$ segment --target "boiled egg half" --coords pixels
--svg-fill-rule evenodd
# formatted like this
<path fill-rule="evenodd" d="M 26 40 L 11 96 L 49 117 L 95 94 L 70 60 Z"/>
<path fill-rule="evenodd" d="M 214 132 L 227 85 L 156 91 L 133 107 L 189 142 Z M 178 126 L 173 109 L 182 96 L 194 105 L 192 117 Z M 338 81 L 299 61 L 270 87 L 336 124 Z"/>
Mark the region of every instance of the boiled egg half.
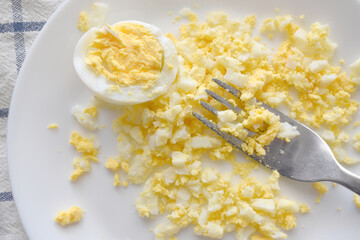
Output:
<path fill-rule="evenodd" d="M 123 21 L 111 25 L 107 25 L 101 28 L 93 28 L 86 32 L 78 42 L 75 48 L 73 61 L 75 69 L 78 75 L 88 88 L 99 98 L 110 103 L 122 105 L 129 105 L 143 103 L 154 99 L 165 93 L 175 79 L 177 74 L 177 54 L 176 49 L 172 41 L 163 34 L 159 28 L 153 25 L 138 21 Z"/>

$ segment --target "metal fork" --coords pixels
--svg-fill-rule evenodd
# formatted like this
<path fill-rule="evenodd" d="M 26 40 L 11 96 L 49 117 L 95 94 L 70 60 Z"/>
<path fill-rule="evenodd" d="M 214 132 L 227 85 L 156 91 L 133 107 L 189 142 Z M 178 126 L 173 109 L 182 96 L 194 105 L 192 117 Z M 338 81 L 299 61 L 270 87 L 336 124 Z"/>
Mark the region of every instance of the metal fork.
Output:
<path fill-rule="evenodd" d="M 339 164 L 327 143 L 316 133 L 308 127 L 263 103 L 258 101 L 260 106 L 279 116 L 281 122 L 287 122 L 293 126 L 296 126 L 300 134 L 289 142 L 276 138 L 266 148 L 266 154 L 262 156 L 254 154 L 250 155 L 243 151 L 241 147 L 243 141 L 228 133 L 221 131 L 217 125 L 213 122 L 204 117 L 200 113 L 193 112 L 193 115 L 209 128 L 231 144 L 250 157 L 267 167 L 273 170 L 277 170 L 281 175 L 294 180 L 308 182 L 329 181 L 338 183 L 346 187 L 356 193 L 360 195 L 360 177 L 350 172 Z M 238 113 L 242 110 L 238 107 L 232 105 L 229 101 L 217 94 L 209 90 L 206 90 L 207 94 L 228 108 Z M 238 99 L 242 93 L 239 90 L 224 82 L 214 78 L 213 81 L 233 95 Z M 201 105 L 209 111 L 217 116 L 218 110 L 206 102 L 200 101 Z"/>

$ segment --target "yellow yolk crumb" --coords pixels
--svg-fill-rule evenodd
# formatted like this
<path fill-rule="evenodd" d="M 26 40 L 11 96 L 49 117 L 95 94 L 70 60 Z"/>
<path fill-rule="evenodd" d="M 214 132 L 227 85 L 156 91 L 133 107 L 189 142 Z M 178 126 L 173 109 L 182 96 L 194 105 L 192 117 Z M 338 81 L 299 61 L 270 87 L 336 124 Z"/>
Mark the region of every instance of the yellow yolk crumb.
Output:
<path fill-rule="evenodd" d="M 310 212 L 310 207 L 308 205 L 304 204 L 300 204 L 299 209 L 301 214 L 302 213 L 306 213 Z"/>
<path fill-rule="evenodd" d="M 113 32 L 117 34 L 118 38 L 108 32 L 98 31 L 95 38 L 90 45 L 90 49 L 85 60 L 86 64 L 92 68 L 96 74 L 102 75 L 109 80 L 121 86 L 129 86 L 140 85 L 146 88 L 152 86 L 158 78 L 162 69 L 163 53 L 162 47 L 151 31 L 145 27 L 141 25 L 133 23 L 121 23 L 114 26 L 108 26 Z"/>
<path fill-rule="evenodd" d="M 93 106 L 86 108 L 84 111 L 84 113 L 88 113 L 89 114 L 93 117 L 97 117 L 98 115 L 98 111 L 96 107 L 94 106 Z"/>
<path fill-rule="evenodd" d="M 248 117 L 243 121 L 242 125 L 246 128 L 254 132 L 259 132 L 262 134 L 256 134 L 255 136 L 245 139 L 245 143 L 242 147 L 243 150 L 247 152 L 251 155 L 255 152 L 258 155 L 265 155 L 265 151 L 264 146 L 269 145 L 276 137 L 279 131 L 280 125 L 280 118 L 274 114 L 263 108 L 257 108 L 250 111 L 249 110 Z"/>
<path fill-rule="evenodd" d="M 79 17 L 78 24 L 77 26 L 80 31 L 85 32 L 89 30 L 88 23 L 88 17 L 86 13 L 87 12 L 81 12 Z"/>
<path fill-rule="evenodd" d="M 120 176 L 119 173 L 115 173 L 114 178 L 113 186 L 120 186 L 121 184 L 120 180 Z"/>
<path fill-rule="evenodd" d="M 63 226 L 74 223 L 78 222 L 82 219 L 82 215 L 83 213 L 82 209 L 76 206 L 74 206 L 69 209 L 65 211 L 60 211 L 58 212 L 56 217 L 55 220 L 57 222 Z"/>
<path fill-rule="evenodd" d="M 319 192 L 319 195 L 317 199 L 316 198 L 316 203 L 319 203 L 322 196 L 324 194 L 328 191 L 328 187 L 324 184 L 319 182 L 314 183 L 312 184 L 315 189 Z"/>
<path fill-rule="evenodd" d="M 111 158 L 105 163 L 105 167 L 111 170 L 116 171 L 120 168 L 121 164 L 120 162 L 112 158 Z"/>
<path fill-rule="evenodd" d="M 176 22 L 181 20 L 181 17 L 179 16 L 177 16 L 173 18 L 172 23 L 176 23 Z"/>
<path fill-rule="evenodd" d="M 93 140 L 87 139 L 81 136 L 78 132 L 74 131 L 71 135 L 70 142 L 77 150 L 77 151 L 83 155 L 79 158 L 75 158 L 73 161 L 73 165 L 75 169 L 71 176 L 70 175 L 70 180 L 73 181 L 77 179 L 82 175 L 87 172 L 91 171 L 91 161 L 98 162 L 97 156 L 98 152 L 97 148 L 94 143 Z"/>
<path fill-rule="evenodd" d="M 305 15 L 301 15 L 298 17 L 302 20 L 305 19 Z"/>
<path fill-rule="evenodd" d="M 360 125 L 360 121 L 356 121 L 353 125 L 353 127 L 356 127 Z"/>
<path fill-rule="evenodd" d="M 252 237 L 251 235 L 251 240 L 271 240 L 273 239 L 268 237 L 257 235 L 253 235 Z"/>
<path fill-rule="evenodd" d="M 260 165 L 254 162 L 237 162 L 235 161 L 231 164 L 233 164 L 233 174 L 239 175 L 243 178 L 247 178 L 253 169 L 258 169 L 259 166 Z"/>
<path fill-rule="evenodd" d="M 69 143 L 75 147 L 79 153 L 82 153 L 91 155 L 95 155 L 97 154 L 97 150 L 92 140 L 82 137 L 79 132 L 73 131 L 71 135 L 71 137 Z"/>
<path fill-rule="evenodd" d="M 127 181 L 123 181 L 122 185 L 125 187 L 129 186 L 128 185 L 128 182 Z"/>
<path fill-rule="evenodd" d="M 355 194 L 353 195 L 353 199 L 357 207 L 360 208 L 360 199 L 359 195 Z"/>
<path fill-rule="evenodd" d="M 49 129 L 57 129 L 58 128 L 58 124 L 57 123 L 54 123 L 50 124 L 46 127 Z"/>

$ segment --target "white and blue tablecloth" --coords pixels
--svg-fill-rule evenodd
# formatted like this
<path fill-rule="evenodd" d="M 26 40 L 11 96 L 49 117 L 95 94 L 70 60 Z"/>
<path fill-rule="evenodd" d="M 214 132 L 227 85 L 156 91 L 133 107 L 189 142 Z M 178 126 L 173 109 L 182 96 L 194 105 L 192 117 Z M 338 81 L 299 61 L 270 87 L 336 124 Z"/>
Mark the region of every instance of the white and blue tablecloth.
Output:
<path fill-rule="evenodd" d="M 23 240 L 28 239 L 20 221 L 12 195 L 8 171 L 6 144 L 7 120 L 12 92 L 14 87 L 17 76 L 20 70 L 25 57 L 37 35 L 51 15 L 61 3 L 64 0 L 0 0 L 0 240 Z"/>

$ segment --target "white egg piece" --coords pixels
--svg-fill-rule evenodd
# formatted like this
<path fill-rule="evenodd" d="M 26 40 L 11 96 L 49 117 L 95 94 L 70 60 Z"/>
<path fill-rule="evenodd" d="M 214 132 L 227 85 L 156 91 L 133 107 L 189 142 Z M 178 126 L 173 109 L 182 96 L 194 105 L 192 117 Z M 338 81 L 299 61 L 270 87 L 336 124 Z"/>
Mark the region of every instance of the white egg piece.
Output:
<path fill-rule="evenodd" d="M 90 51 L 93 50 L 91 45 L 96 38 L 99 32 L 110 34 L 118 40 L 120 46 L 122 43 L 121 37 L 114 31 L 113 31 L 111 26 L 107 26 L 100 28 L 92 28 L 83 35 L 78 42 L 75 48 L 73 62 L 77 74 L 87 87 L 99 98 L 109 103 L 121 105 L 132 105 L 150 101 L 160 96 L 166 92 L 176 78 L 177 72 L 177 51 L 172 41 L 163 34 L 159 28 L 153 25 L 138 21 L 124 21 L 113 24 L 112 26 L 116 26 L 120 24 L 133 24 L 142 26 L 151 32 L 161 46 L 162 50 L 161 68 L 160 69 L 156 79 L 149 86 L 143 83 L 135 84 L 124 84 L 115 82 L 101 74 L 95 72 L 94 67 L 85 62 Z M 109 66 L 104 65 L 100 68 L 108 69 L 105 71 L 109 71 Z M 118 69 L 122 69 L 120 65 L 115 63 L 114 66 Z M 107 52 L 99 53 L 101 57 Z M 138 60 L 141 64 L 141 55 Z M 136 48 L 136 46 L 131 46 L 132 48 Z M 136 67 L 135 69 L 131 71 L 136 71 Z"/>

